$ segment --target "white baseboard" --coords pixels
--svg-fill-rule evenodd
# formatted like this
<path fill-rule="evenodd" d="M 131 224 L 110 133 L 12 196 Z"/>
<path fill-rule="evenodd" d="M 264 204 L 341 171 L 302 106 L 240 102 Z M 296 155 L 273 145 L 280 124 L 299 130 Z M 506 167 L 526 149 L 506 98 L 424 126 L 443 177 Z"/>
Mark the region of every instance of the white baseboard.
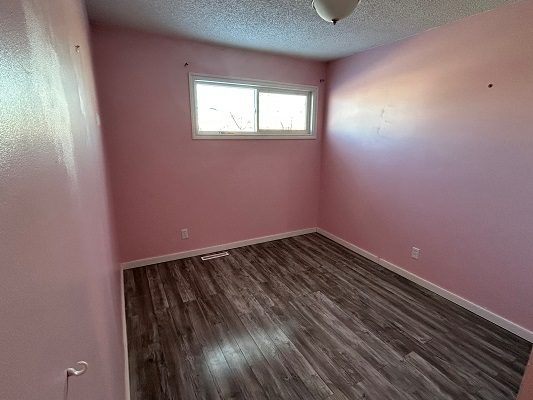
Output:
<path fill-rule="evenodd" d="M 309 228 L 299 230 L 218 245 L 192 250 L 125 262 L 121 264 L 122 269 L 127 269 L 139 267 L 207 254 L 231 249 L 281 239 L 317 232 L 322 235 L 376 263 L 437 294 L 505 329 L 528 341 L 533 343 L 533 332 L 495 313 L 429 281 L 396 265 L 341 238 L 321 228 Z M 125 335 L 125 314 L 123 314 L 124 333 Z M 122 293 L 122 301 L 124 301 L 124 293 Z M 128 344 L 125 342 L 126 350 Z M 124 290 L 122 281 L 122 291 Z M 126 369 L 128 366 L 126 359 Z"/>
<path fill-rule="evenodd" d="M 318 233 L 345 247 L 374 262 L 379 263 L 379 257 L 351 243 L 332 234 L 331 233 L 320 228 L 317 228 L 317 233 Z"/>
<path fill-rule="evenodd" d="M 202 248 L 159 256 L 136 260 L 122 263 L 121 266 L 123 270 L 176 260 L 186 258 L 212 253 L 250 245 L 272 241 L 316 232 L 317 228 L 309 228 L 305 229 L 266 236 L 229 243 Z"/>
<path fill-rule="evenodd" d="M 472 312 L 528 341 L 533 343 L 533 332 L 519 325 L 472 302 L 425 279 L 371 253 L 359 247 L 320 228 L 316 228 L 318 233 L 355 252 L 371 260 L 405 278 L 435 293 Z"/>
<path fill-rule="evenodd" d="M 122 330 L 124 358 L 125 387 L 125 399 L 130 400 L 130 384 L 129 369 L 128 350 L 127 337 L 126 314 L 125 307 L 124 278 L 124 274 L 122 270 L 120 270 L 120 282 L 121 308 Z"/>

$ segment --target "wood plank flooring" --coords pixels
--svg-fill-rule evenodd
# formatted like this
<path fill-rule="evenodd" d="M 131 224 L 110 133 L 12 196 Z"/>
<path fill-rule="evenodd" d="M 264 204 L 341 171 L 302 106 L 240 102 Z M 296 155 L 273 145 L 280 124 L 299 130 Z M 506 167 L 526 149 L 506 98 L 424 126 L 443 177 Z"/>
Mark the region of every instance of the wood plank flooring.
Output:
<path fill-rule="evenodd" d="M 510 333 L 317 234 L 312 234 L 230 250 L 227 257 L 204 261 L 197 257 L 124 271 L 131 394 L 131 400 L 172 399 L 337 399 L 410 400 L 515 399 L 529 354 L 530 344 Z"/>

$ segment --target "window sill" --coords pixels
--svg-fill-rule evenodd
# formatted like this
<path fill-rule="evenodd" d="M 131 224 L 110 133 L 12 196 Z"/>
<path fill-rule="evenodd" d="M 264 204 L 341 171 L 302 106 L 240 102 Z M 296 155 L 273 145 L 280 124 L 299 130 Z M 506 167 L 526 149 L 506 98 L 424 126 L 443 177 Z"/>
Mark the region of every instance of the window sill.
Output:
<path fill-rule="evenodd" d="M 223 135 L 219 134 L 209 135 L 203 134 L 205 135 L 193 135 L 193 140 L 312 140 L 317 138 L 316 135 L 305 134 L 301 135 L 293 135 L 265 134 L 261 135 L 253 134 L 225 134 Z"/>

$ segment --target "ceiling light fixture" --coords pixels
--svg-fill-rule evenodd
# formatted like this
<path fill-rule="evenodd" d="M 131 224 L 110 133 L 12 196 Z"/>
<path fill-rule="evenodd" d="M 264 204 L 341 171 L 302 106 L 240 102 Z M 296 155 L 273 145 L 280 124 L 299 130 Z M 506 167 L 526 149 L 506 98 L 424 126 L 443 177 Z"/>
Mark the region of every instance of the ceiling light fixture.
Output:
<path fill-rule="evenodd" d="M 332 22 L 334 25 L 340 20 L 349 16 L 354 10 L 357 6 L 360 0 L 313 0 L 312 4 L 313 7 L 321 18 L 328 22 Z"/>

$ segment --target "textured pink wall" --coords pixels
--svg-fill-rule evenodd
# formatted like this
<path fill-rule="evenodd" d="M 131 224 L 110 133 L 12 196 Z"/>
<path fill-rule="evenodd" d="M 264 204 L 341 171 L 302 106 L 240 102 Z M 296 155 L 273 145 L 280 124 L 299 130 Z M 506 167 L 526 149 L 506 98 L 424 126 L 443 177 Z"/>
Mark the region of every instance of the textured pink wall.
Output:
<path fill-rule="evenodd" d="M 85 14 L 79 0 L 57 0 L 52 2 L 25 0 L 3 0 L 0 4 L 0 252 L 0 400 L 64 400 L 65 369 L 81 359 L 89 361 L 90 367 L 86 375 L 71 380 L 69 399 L 115 400 L 124 398 L 124 381 L 119 276 L 112 249 L 102 155 L 101 136 L 96 123 L 96 108 Z M 80 52 L 76 54 L 75 45 L 80 45 Z"/>
<path fill-rule="evenodd" d="M 96 26 L 92 33 L 97 84 L 110 170 L 121 262 L 316 226 L 320 161 L 320 140 L 192 140 L 189 101 L 188 73 L 192 72 L 321 86 L 320 80 L 325 74 L 325 64 L 298 59 L 242 50 L 214 46 L 178 39 L 126 30 Z M 179 228 L 190 229 L 190 239 L 182 241 L 178 239 Z M 322 120 L 322 93 L 319 89 L 319 127 Z"/>
<path fill-rule="evenodd" d="M 377 255 L 529 329 L 533 329 L 533 179 L 533 39 L 533 1 L 524 1 L 486 13 L 398 42 L 331 63 L 328 70 L 328 114 L 324 141 L 319 226 Z M 423 249 L 418 262 L 409 257 L 412 245 Z"/>

